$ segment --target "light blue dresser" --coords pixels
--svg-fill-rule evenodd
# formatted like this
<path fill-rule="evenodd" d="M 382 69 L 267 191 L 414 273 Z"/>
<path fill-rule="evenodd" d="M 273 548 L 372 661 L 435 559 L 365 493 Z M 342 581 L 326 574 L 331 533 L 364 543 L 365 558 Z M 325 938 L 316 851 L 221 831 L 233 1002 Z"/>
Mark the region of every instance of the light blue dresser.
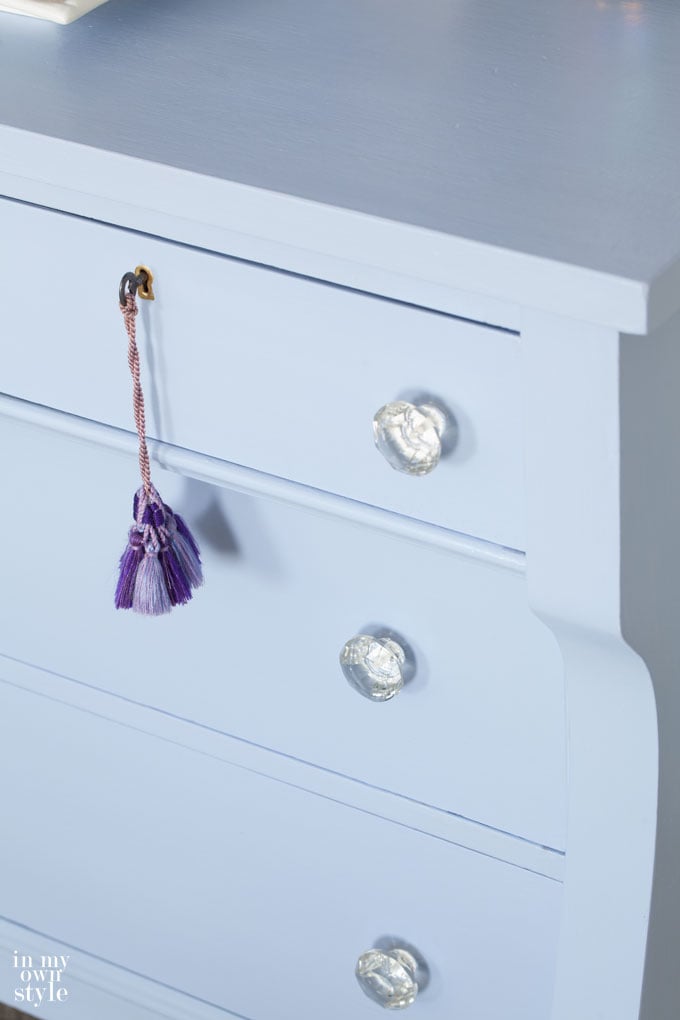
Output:
<path fill-rule="evenodd" d="M 3 480 L 0 609 L 1 801 L 0 1000 L 51 1020 L 218 1020 L 371 1020 L 386 1006 L 428 1020 L 676 1020 L 680 1012 L 680 789 L 678 384 L 680 377 L 679 11 L 671 2 L 370 2 L 112 0 L 66 28 L 0 13 L 0 453 Z M 156 301 L 141 303 L 138 324 L 154 480 L 202 544 L 206 583 L 191 603 L 158 620 L 113 610 L 113 592 L 137 477 L 128 367 L 117 293 L 120 276 L 141 263 L 154 270 Z"/>

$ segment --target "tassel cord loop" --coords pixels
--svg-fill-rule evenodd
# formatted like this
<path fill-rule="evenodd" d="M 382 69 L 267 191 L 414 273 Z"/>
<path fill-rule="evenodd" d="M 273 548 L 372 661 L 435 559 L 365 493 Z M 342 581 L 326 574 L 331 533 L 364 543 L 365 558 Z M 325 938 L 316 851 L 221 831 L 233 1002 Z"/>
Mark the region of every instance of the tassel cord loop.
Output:
<path fill-rule="evenodd" d="M 140 356 L 136 339 L 137 291 L 142 281 L 141 270 L 138 275 L 128 273 L 121 279 L 119 304 L 128 338 L 128 362 L 133 382 L 133 401 L 134 417 L 139 443 L 139 463 L 142 485 L 134 495 L 132 514 L 134 523 L 128 533 L 128 542 L 120 560 L 118 581 L 115 594 L 115 604 L 117 609 L 129 609 L 147 616 L 165 615 L 175 606 L 187 603 L 192 597 L 192 590 L 202 585 L 203 579 L 199 548 L 183 518 L 164 503 L 151 480 L 150 462 L 146 438 L 145 409 L 140 373 Z M 141 296 L 153 299 L 150 271 L 144 269 L 147 292 Z"/>
<path fill-rule="evenodd" d="M 125 327 L 128 338 L 128 362 L 133 381 L 133 400 L 134 418 L 139 441 L 139 466 L 144 490 L 150 502 L 155 490 L 151 482 L 150 462 L 146 438 L 145 410 L 144 399 L 141 383 L 140 358 L 136 338 L 136 318 L 138 311 L 137 303 L 134 293 L 128 292 L 126 298 L 126 304 L 120 306 L 123 315 Z"/>

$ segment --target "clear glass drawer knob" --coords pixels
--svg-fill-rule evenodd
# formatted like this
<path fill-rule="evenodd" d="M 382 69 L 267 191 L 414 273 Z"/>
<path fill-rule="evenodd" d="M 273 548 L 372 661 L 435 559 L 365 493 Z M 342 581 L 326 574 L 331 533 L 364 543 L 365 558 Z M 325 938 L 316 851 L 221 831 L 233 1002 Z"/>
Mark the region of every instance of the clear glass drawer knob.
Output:
<path fill-rule="evenodd" d="M 343 648 L 340 654 L 340 664 L 344 675 L 353 688 L 370 700 L 382 702 L 392 699 L 403 687 L 405 680 L 404 669 L 406 662 L 405 650 L 391 638 L 360 634 L 350 639 Z"/>
<path fill-rule="evenodd" d="M 359 985 L 367 996 L 386 1009 L 403 1009 L 413 1004 L 419 991 L 427 982 L 427 970 L 423 962 L 409 949 L 397 947 L 387 949 L 374 948 L 361 955 L 357 963 L 355 972 Z"/>
<path fill-rule="evenodd" d="M 445 412 L 433 404 L 427 403 L 415 405 L 402 400 L 387 404 L 378 410 L 373 419 L 374 438 L 377 447 L 391 466 L 401 472 L 418 476 L 431 472 L 438 465 L 442 451 L 442 439 L 449 425 Z"/>

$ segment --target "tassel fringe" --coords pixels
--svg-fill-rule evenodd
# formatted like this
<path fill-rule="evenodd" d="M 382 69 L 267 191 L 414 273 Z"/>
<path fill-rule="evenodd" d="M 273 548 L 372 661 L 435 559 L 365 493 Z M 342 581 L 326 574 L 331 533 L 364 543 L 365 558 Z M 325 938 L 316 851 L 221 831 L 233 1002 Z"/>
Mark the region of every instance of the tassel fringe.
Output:
<path fill-rule="evenodd" d="M 177 605 L 185 604 L 192 599 L 192 590 L 202 585 L 203 581 L 200 553 L 196 542 L 183 519 L 161 500 L 152 485 L 149 493 L 142 487 L 135 494 L 133 502 L 133 515 L 135 523 L 129 531 L 128 544 L 120 559 L 120 571 L 115 596 L 115 608 L 132 610 L 145 615 L 164 615 Z"/>

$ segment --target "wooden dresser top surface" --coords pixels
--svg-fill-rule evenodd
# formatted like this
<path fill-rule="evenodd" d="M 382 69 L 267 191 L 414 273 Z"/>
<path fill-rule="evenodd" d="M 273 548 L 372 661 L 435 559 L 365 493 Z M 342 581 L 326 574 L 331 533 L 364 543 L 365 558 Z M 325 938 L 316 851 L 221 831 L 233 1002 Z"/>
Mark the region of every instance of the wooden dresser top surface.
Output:
<path fill-rule="evenodd" d="M 680 262 L 680 7 L 672 0 L 515 0 L 342 0 L 141 0 L 113 0 L 66 28 L 0 14 L 0 124 L 216 178 L 309 200 L 648 285 L 660 283 Z"/>

